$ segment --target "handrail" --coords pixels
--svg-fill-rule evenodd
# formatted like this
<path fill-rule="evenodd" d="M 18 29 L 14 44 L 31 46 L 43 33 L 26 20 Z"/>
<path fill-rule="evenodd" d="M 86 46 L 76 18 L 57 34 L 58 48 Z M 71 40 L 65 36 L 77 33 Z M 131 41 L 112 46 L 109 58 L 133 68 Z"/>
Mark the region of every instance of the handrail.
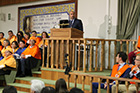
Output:
<path fill-rule="evenodd" d="M 98 89 L 98 93 L 101 93 L 101 85 L 100 87 L 101 81 L 102 79 L 106 79 L 107 85 L 107 93 L 111 93 L 109 91 L 109 80 L 115 80 L 116 82 L 116 93 L 118 93 L 119 81 L 125 81 L 126 89 L 127 93 L 128 93 L 128 86 L 129 86 L 128 82 L 135 82 L 136 84 L 135 83 L 136 87 L 136 93 L 138 93 L 139 83 L 140 85 L 140 80 L 137 80 L 125 78 L 118 78 L 114 77 L 106 76 L 93 75 L 85 73 L 81 73 L 69 72 L 68 81 L 68 88 L 71 88 L 69 86 L 70 80 L 70 76 L 73 75 L 75 76 L 75 82 L 74 80 L 75 84 L 75 88 L 77 85 L 77 83 L 76 82 L 79 76 L 82 76 L 82 90 L 85 91 L 84 87 L 85 85 L 85 79 L 89 77 L 90 79 L 90 89 L 89 93 L 92 93 L 92 86 L 93 80 L 94 78 L 98 78 L 98 82 L 99 86 Z"/>

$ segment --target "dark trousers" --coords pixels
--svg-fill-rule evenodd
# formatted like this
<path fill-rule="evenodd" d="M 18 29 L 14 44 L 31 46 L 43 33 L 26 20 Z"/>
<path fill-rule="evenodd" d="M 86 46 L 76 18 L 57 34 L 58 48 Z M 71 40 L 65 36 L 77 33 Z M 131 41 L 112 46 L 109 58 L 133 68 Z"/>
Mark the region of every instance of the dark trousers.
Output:
<path fill-rule="evenodd" d="M 11 70 L 6 70 L 0 69 L 0 75 L 10 74 Z"/>
<path fill-rule="evenodd" d="M 92 83 L 92 91 L 93 89 L 92 93 L 97 93 L 98 85 L 98 83 Z M 101 89 L 104 89 L 104 83 L 101 83 Z M 110 93 L 111 93 L 111 89 L 112 85 L 109 85 L 109 89 Z M 106 87 L 105 89 L 107 89 Z"/>
<path fill-rule="evenodd" d="M 47 47 L 45 47 L 44 56 L 44 65 L 46 68 L 47 60 Z M 40 48 L 41 54 L 41 62 L 40 66 L 42 66 L 43 54 L 43 49 Z"/>
<path fill-rule="evenodd" d="M 21 69 L 22 74 L 25 74 L 27 76 L 32 76 L 32 74 L 31 69 L 36 67 L 38 62 L 38 59 L 37 59 L 33 57 L 29 57 L 26 59 L 20 59 L 19 64 L 20 67 L 18 68 Z"/>

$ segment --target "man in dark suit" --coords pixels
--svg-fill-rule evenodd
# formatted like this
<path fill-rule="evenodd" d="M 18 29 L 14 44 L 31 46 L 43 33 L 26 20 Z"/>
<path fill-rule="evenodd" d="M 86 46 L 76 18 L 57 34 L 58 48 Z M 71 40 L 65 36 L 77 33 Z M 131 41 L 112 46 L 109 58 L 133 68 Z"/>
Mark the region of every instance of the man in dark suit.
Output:
<path fill-rule="evenodd" d="M 69 14 L 70 19 L 69 22 L 69 27 L 71 28 L 75 28 L 80 30 L 83 31 L 83 25 L 81 20 L 76 18 L 75 17 L 75 12 L 73 11 L 72 10 Z"/>
<path fill-rule="evenodd" d="M 116 58 L 116 62 L 119 64 L 115 64 L 112 69 L 111 76 L 110 74 L 111 77 L 126 78 L 129 73 L 131 70 L 131 69 L 127 63 L 126 65 L 127 55 L 127 54 L 123 52 L 118 52 Z M 93 89 L 92 93 L 97 93 L 98 86 L 98 82 L 96 83 L 97 82 L 93 82 L 92 85 L 92 89 Z M 111 93 L 111 89 L 112 85 L 114 85 L 116 82 L 114 80 L 109 82 L 111 82 L 109 85 L 109 92 Z M 107 82 L 103 83 L 101 83 L 101 88 L 103 89 L 107 89 Z"/>

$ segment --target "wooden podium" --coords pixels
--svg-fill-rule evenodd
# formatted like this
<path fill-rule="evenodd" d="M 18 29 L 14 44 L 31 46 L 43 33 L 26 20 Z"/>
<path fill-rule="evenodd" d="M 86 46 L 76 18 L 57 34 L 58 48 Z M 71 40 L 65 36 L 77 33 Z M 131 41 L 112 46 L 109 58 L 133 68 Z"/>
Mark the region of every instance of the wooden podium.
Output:
<path fill-rule="evenodd" d="M 51 37 L 49 38 L 83 38 L 83 31 L 77 30 L 79 29 L 71 28 L 54 28 L 52 29 L 51 30 Z"/>

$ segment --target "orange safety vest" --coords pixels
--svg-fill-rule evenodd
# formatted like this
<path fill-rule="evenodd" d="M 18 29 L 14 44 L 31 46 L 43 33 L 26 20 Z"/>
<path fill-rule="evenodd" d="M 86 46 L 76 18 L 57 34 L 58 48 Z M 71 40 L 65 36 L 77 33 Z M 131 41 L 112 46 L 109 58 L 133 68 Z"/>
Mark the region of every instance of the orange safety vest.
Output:
<path fill-rule="evenodd" d="M 118 77 L 118 78 L 129 68 L 130 68 L 128 64 L 124 65 L 122 68 L 117 71 L 118 67 L 119 64 L 115 64 L 117 65 L 114 65 L 112 70 L 111 77 Z"/>
<path fill-rule="evenodd" d="M 139 80 L 136 76 L 132 76 L 134 77 L 131 79 Z M 136 66 L 136 65 L 132 67 L 131 70 L 132 71 Z M 135 82 L 130 82 L 130 84 L 135 84 Z M 134 71 L 134 74 L 138 72 Z"/>

